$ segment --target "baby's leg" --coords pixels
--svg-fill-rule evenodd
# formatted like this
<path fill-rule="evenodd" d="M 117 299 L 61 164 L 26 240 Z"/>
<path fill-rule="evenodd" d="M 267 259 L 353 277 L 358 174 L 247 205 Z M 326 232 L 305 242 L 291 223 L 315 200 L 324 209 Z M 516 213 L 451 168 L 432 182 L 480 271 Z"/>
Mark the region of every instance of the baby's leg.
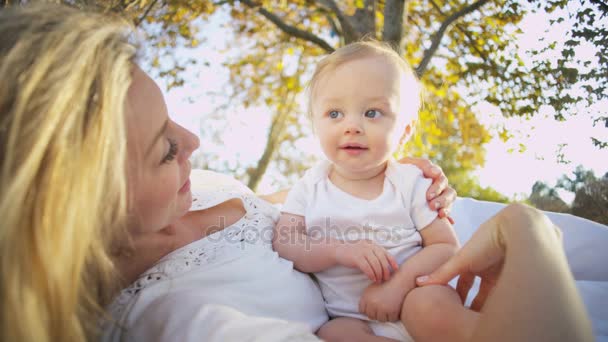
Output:
<path fill-rule="evenodd" d="M 408 293 L 403 304 L 401 314 L 401 319 L 407 330 L 415 341 L 468 341 L 471 337 L 479 317 L 479 314 L 463 306 L 457 293 L 454 289 L 448 286 L 434 285 L 429 286 L 419 287 L 414 289 Z"/>
<path fill-rule="evenodd" d="M 332 342 L 339 342 L 343 341 L 348 342 L 366 341 L 389 342 L 394 342 L 395 340 L 389 338 L 377 336 L 372 331 L 367 322 L 355 318 L 345 317 L 339 317 L 331 320 L 324 324 L 317 332 L 318 337 L 325 341 Z"/>

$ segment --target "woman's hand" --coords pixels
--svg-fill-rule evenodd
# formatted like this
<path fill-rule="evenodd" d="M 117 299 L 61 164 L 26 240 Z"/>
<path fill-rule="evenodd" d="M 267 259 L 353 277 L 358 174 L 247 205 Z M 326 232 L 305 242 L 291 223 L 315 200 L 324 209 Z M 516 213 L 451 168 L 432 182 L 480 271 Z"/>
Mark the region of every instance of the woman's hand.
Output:
<path fill-rule="evenodd" d="M 430 208 L 437 210 L 440 218 L 447 218 L 453 225 L 454 223 L 453 219 L 449 216 L 450 209 L 456 198 L 456 191 L 448 185 L 448 181 L 447 178 L 439 166 L 436 165 L 426 159 L 406 157 L 399 160 L 400 163 L 405 164 L 411 164 L 417 166 L 423 173 L 424 177 L 432 179 L 432 183 L 427 192 L 427 198 Z"/>
<path fill-rule="evenodd" d="M 357 241 L 347 241 L 339 242 L 335 250 L 335 259 L 338 264 L 349 267 L 360 269 L 371 280 L 375 282 L 387 281 L 390 277 L 391 270 L 398 270 L 398 265 L 393 256 L 382 247 L 369 240 L 359 240 Z"/>
<path fill-rule="evenodd" d="M 417 277 L 417 284 L 422 286 L 436 284 L 446 284 L 456 276 L 460 275 L 456 289 L 462 301 L 464 302 L 476 276 L 481 278 L 480 289 L 471 306 L 472 310 L 479 311 L 483 306 L 489 294 L 496 284 L 500 276 L 505 258 L 505 252 L 511 240 L 506 237 L 515 233 L 519 233 L 526 238 L 535 237 L 540 240 L 551 238 L 551 232 L 555 233 L 554 237 L 561 240 L 561 231 L 551 223 L 549 219 L 538 210 L 519 204 L 513 204 L 508 206 L 493 217 L 481 225 L 466 244 L 449 260 L 428 276 Z"/>
<path fill-rule="evenodd" d="M 359 305 L 359 312 L 368 316 L 370 319 L 382 322 L 391 322 L 399 320 L 402 306 L 405 296 L 403 289 L 395 288 L 394 283 L 389 282 L 382 284 L 372 284 L 367 287 L 360 298 Z"/>

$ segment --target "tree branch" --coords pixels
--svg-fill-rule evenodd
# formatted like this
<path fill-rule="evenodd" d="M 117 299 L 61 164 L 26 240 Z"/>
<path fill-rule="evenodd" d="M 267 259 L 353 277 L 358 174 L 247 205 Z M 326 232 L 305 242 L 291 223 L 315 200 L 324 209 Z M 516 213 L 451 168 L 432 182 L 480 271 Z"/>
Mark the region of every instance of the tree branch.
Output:
<path fill-rule="evenodd" d="M 343 33 L 340 26 L 336 23 L 336 19 L 332 14 L 333 12 L 329 9 L 325 7 L 319 7 L 312 13 L 319 13 L 325 17 L 330 25 L 332 29 L 336 34 L 337 35 L 342 38 L 343 34 Z"/>
<path fill-rule="evenodd" d="M 426 70 L 430 61 L 437 50 L 444 35 L 450 25 L 458 19 L 478 9 L 490 0 L 478 0 L 478 1 L 468 6 L 464 7 L 450 15 L 442 24 L 437 32 L 433 35 L 432 39 L 432 43 L 430 47 L 424 52 L 423 58 L 420 64 L 416 69 L 418 77 L 422 76 Z"/>
<path fill-rule="evenodd" d="M 158 1 L 159 0 L 153 0 L 146 10 L 145 11 L 143 15 L 135 20 L 134 24 L 136 27 L 140 27 L 139 26 L 143 20 L 147 17 L 152 8 L 155 6 Z"/>
<path fill-rule="evenodd" d="M 486 62 L 490 64 L 497 70 L 501 69 L 497 64 L 482 51 L 479 49 L 475 43 L 475 40 L 467 30 L 457 23 L 455 24 L 456 28 L 466 36 L 468 40 L 472 47 L 482 59 Z M 434 0 L 429 0 L 433 6 L 441 15 L 445 15 L 441 9 Z"/>
<path fill-rule="evenodd" d="M 255 4 L 250 0 L 239 0 L 244 4 L 249 7 L 258 11 L 262 15 L 274 24 L 281 30 L 291 36 L 305 40 L 313 43 L 320 47 L 327 52 L 330 53 L 334 51 L 334 48 L 331 46 L 324 40 L 308 31 L 301 30 L 296 27 L 288 25 L 283 21 L 276 15 L 260 6 Z"/>
<path fill-rule="evenodd" d="M 403 28 L 404 8 L 405 0 L 386 0 L 384 10 L 384 17 L 383 40 L 384 41 L 392 45 L 395 50 L 400 51 L 401 49 L 401 43 L 403 35 Z"/>
<path fill-rule="evenodd" d="M 337 18 L 340 23 L 342 34 L 343 32 L 343 37 L 346 42 L 358 40 L 360 36 L 358 32 L 354 28 L 349 20 L 340 9 L 334 0 L 318 0 L 317 2 L 326 7 L 335 14 Z"/>

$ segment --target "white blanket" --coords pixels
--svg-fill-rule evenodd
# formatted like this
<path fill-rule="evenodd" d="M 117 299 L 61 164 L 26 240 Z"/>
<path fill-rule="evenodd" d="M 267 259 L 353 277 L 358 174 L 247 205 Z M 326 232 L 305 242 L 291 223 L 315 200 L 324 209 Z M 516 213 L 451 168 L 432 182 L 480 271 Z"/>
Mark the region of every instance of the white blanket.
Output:
<path fill-rule="evenodd" d="M 551 213 L 546 213 L 552 221 L 562 229 L 565 251 L 579 290 L 590 315 L 597 341 L 608 342 L 608 267 L 606 263 L 608 259 L 608 227 L 588 220 L 565 214 Z M 478 226 L 504 207 L 504 204 L 474 200 L 469 198 L 458 198 L 452 209 L 452 215 L 456 222 L 455 229 L 462 245 L 468 240 Z M 231 177 L 207 171 L 193 170 L 192 179 L 193 189 L 200 190 L 223 187 L 244 187 Z M 475 296 L 479 284 L 475 284 L 469 296 L 469 301 Z"/>

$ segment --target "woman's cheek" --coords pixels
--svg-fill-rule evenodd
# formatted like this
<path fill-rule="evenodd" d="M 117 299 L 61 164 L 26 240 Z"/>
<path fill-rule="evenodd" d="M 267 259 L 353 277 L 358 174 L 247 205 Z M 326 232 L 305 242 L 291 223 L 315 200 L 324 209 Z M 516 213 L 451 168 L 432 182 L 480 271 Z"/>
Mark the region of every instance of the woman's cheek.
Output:
<path fill-rule="evenodd" d="M 165 175 L 162 177 L 156 177 L 148 181 L 145 188 L 139 194 L 137 204 L 138 213 L 143 226 L 142 229 L 147 230 L 154 230 L 161 229 L 168 225 L 173 217 L 176 209 L 175 206 L 178 188 L 178 179 Z"/>

